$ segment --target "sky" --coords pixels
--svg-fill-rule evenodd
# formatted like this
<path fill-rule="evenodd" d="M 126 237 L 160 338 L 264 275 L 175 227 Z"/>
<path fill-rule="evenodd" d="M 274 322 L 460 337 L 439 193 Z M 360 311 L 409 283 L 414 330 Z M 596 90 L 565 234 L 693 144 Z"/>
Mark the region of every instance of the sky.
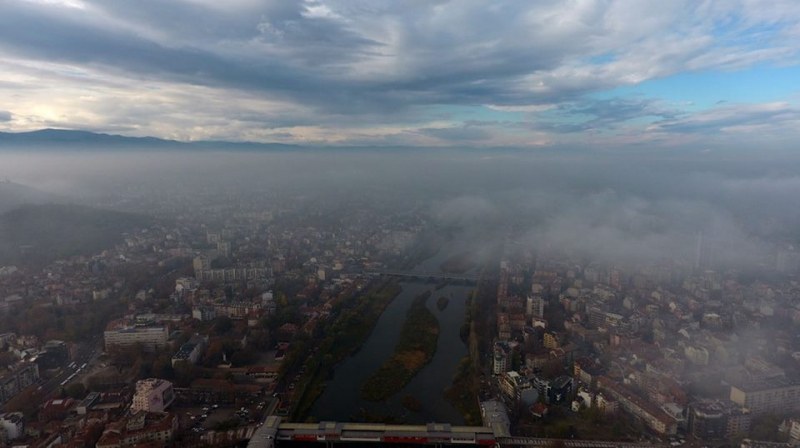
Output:
<path fill-rule="evenodd" d="M 331 0 L 320 1 L 232 0 L 0 0 L 0 131 L 17 132 L 48 128 L 76 129 L 132 136 L 152 136 L 183 141 L 212 140 L 294 143 L 310 145 L 504 147 L 690 148 L 793 149 L 800 140 L 800 2 L 793 0 L 541 0 L 537 1 Z"/>

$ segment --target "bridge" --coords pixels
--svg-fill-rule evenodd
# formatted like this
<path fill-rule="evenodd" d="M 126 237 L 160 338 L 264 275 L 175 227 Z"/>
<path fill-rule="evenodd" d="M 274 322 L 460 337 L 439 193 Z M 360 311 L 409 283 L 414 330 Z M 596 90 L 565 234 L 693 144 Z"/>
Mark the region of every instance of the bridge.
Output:
<path fill-rule="evenodd" d="M 439 272 L 429 271 L 414 271 L 392 270 L 374 270 L 367 273 L 389 276 L 425 280 L 429 279 L 438 280 L 452 280 L 469 282 L 474 283 L 479 280 L 479 275 L 475 274 L 459 274 Z"/>
<path fill-rule="evenodd" d="M 289 446 L 318 446 L 322 444 L 328 447 L 360 445 L 366 448 L 381 446 L 412 447 L 457 445 L 479 447 L 521 447 L 612 448 L 663 448 L 667 445 L 644 443 L 629 443 L 625 442 L 519 437 L 509 436 L 505 434 L 495 434 L 491 428 L 480 426 L 455 426 L 448 424 L 400 425 L 330 422 L 312 423 L 282 423 L 280 417 L 271 416 L 254 432 L 247 447 L 252 448 L 269 448 Z"/>

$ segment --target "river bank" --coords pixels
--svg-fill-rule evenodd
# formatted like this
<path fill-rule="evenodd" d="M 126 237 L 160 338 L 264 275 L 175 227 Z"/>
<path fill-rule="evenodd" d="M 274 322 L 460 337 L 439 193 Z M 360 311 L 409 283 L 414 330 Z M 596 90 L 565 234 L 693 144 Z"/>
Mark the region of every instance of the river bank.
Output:
<path fill-rule="evenodd" d="M 474 287 L 454 284 L 437 284 L 415 281 L 404 281 L 400 283 L 402 291 L 387 307 L 376 323 L 372 332 L 358 352 L 336 365 L 332 376 L 325 384 L 325 388 L 308 413 L 302 417 L 317 421 L 362 421 L 419 424 L 435 421 L 456 424 L 464 424 L 463 414 L 444 396 L 444 391 L 452 386 L 461 360 L 468 354 L 467 345 L 461 337 L 461 329 L 464 324 L 467 299 Z M 400 339 L 400 333 L 414 298 L 427 291 L 433 294 L 449 298 L 449 305 L 442 310 L 437 309 L 436 300 L 428 300 L 425 305 L 438 319 L 440 331 L 433 358 L 400 391 L 382 402 L 372 402 L 361 397 L 361 385 L 391 357 Z M 447 241 L 436 254 L 418 263 L 411 270 L 430 272 L 438 271 L 440 264 L 451 255 L 462 250 L 463 245 L 457 241 Z"/>
<path fill-rule="evenodd" d="M 427 300 L 431 295 L 431 291 L 426 291 L 414 299 L 408 312 L 399 339 L 392 356 L 385 362 L 364 383 L 361 388 L 361 396 L 365 399 L 371 401 L 382 401 L 396 394 L 425 366 L 430 362 L 434 355 L 436 349 L 440 329 L 437 318 L 426 306 Z"/>
<path fill-rule="evenodd" d="M 317 356 L 310 360 L 308 366 L 312 373 L 307 383 L 300 385 L 301 395 L 295 408 L 294 417 L 303 417 L 317 400 L 324 390 L 326 380 L 332 376 L 336 365 L 359 350 L 364 343 L 368 339 L 380 317 L 388 306 L 401 291 L 400 285 L 394 281 L 385 281 L 363 294 L 343 304 L 337 319 L 324 329 L 325 338 L 318 343 L 318 350 L 324 356 Z"/>

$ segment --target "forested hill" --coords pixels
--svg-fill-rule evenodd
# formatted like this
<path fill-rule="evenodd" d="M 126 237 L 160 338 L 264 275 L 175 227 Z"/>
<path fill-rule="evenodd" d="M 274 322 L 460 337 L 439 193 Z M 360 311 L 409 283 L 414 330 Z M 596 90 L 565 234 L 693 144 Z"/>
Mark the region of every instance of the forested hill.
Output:
<path fill-rule="evenodd" d="M 151 218 L 145 216 L 75 205 L 49 204 L 45 205 L 24 205 L 0 214 L 0 264 L 25 264 L 42 265 L 63 258 L 76 255 L 89 255 L 110 247 L 122 241 L 124 233 L 153 222 Z"/>
<path fill-rule="evenodd" d="M 31 187 L 6 180 L 0 179 L 0 214 L 25 204 L 35 204 L 61 202 L 64 199 L 55 195 L 41 191 Z"/>

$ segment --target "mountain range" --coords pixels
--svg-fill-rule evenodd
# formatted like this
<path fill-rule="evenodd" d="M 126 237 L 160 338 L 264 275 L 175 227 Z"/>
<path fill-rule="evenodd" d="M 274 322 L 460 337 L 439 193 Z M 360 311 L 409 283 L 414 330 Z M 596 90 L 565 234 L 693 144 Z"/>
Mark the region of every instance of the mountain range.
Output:
<path fill-rule="evenodd" d="M 77 130 L 51 129 L 43 129 L 35 131 L 14 133 L 0 132 L 0 149 L 7 148 L 25 148 L 58 145 L 59 148 L 82 149 L 95 149 L 135 147 L 141 149 L 216 149 L 261 150 L 288 150 L 298 148 L 298 146 L 278 143 L 229 142 L 223 141 L 204 141 L 186 142 L 150 137 L 133 137 Z"/>

